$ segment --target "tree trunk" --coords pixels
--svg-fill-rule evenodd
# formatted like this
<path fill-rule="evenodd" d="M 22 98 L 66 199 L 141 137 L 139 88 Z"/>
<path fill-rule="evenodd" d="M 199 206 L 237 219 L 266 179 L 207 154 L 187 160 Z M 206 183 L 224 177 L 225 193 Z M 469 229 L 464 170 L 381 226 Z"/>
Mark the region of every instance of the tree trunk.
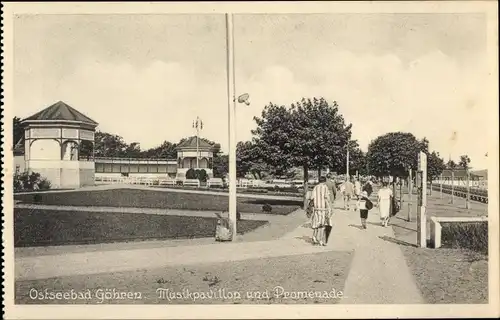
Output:
<path fill-rule="evenodd" d="M 308 171 L 308 166 L 306 165 L 303 166 L 304 185 L 304 210 L 307 210 L 308 204 L 307 193 L 308 195 L 308 182 L 309 178 Z"/>
<path fill-rule="evenodd" d="M 321 173 L 322 171 L 320 167 L 318 170 L 318 182 L 319 180 L 320 176 L 321 178 Z"/>

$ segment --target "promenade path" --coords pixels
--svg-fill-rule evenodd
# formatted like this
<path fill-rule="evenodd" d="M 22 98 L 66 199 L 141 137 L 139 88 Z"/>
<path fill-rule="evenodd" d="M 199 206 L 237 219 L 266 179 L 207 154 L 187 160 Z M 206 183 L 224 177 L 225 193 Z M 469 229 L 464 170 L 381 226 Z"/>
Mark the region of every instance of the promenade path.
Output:
<path fill-rule="evenodd" d="M 92 250 L 84 250 L 90 246 L 80 246 L 80 250 L 68 246 L 41 248 L 16 248 L 15 261 L 15 280 L 24 281 L 79 275 L 84 275 L 174 266 L 196 265 L 245 260 L 326 252 L 353 251 L 354 256 L 345 285 L 344 298 L 341 302 L 346 304 L 357 303 L 383 304 L 398 303 L 425 303 L 407 266 L 400 248 L 394 241 L 393 229 L 380 226 L 376 208 L 371 212 L 367 231 L 360 229 L 359 212 L 343 210 L 341 202 L 337 200 L 332 234 L 328 245 L 324 247 L 312 246 L 310 242 L 311 230 L 303 211 L 299 210 L 289 215 L 245 235 L 239 236 L 237 242 L 223 243 L 214 243 L 213 239 L 201 239 L 163 242 L 159 241 L 140 244 L 108 244 L 105 250 L 95 244 Z M 292 231 L 276 237 L 283 230 L 281 224 L 298 225 Z M 134 211 L 139 208 L 129 208 Z"/>

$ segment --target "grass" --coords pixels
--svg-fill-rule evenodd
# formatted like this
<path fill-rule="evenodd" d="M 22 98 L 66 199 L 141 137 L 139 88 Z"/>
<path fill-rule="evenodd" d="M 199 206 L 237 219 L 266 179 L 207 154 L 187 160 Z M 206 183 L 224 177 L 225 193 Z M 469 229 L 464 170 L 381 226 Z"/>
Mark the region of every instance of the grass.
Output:
<path fill-rule="evenodd" d="M 442 240 L 443 246 L 454 248 L 470 249 L 488 255 L 488 221 L 483 222 L 467 223 L 442 223 Z"/>
<path fill-rule="evenodd" d="M 94 304 L 99 303 L 96 293 L 99 288 L 140 293 L 142 299 L 115 299 L 103 302 L 106 304 L 279 304 L 295 304 L 310 303 L 333 304 L 340 302 L 339 291 L 344 291 L 344 286 L 352 259 L 352 252 L 329 252 L 312 254 L 248 260 L 224 263 L 174 267 L 166 267 L 160 269 L 66 277 L 32 281 L 17 281 L 15 285 L 15 304 Z M 77 292 L 88 290 L 92 296 L 92 300 L 32 300 L 28 292 L 33 288 L 40 290 L 47 288 L 56 292 L 73 290 Z M 158 288 L 169 289 L 172 293 L 185 291 L 203 293 L 214 292 L 220 295 L 194 301 L 190 299 L 168 299 L 157 294 Z M 278 296 L 273 289 L 279 285 L 288 292 L 316 291 L 322 293 L 336 291 L 336 295 L 331 298 L 297 298 Z"/>
<path fill-rule="evenodd" d="M 407 263 L 426 302 L 430 304 L 459 304 L 488 303 L 488 257 L 484 252 L 462 249 L 464 245 L 458 246 L 451 241 L 457 232 L 462 232 L 464 227 L 453 228 L 443 228 L 443 239 L 453 248 L 425 249 L 416 247 L 416 221 L 408 222 L 397 216 L 391 220 L 396 239 L 403 244 L 400 247 L 404 254 Z M 475 234 L 481 232 L 482 227 L 476 229 Z M 426 234 L 429 235 L 429 227 Z M 487 240 L 481 236 L 480 238 Z"/>
<path fill-rule="evenodd" d="M 189 216 L 156 215 L 136 213 L 111 213 L 25 209 L 15 208 L 14 214 L 15 247 L 59 245 L 90 244 L 144 240 L 197 238 L 214 237 L 217 219 L 213 218 Z M 238 233 L 244 234 L 266 224 L 268 221 L 250 220 L 240 220 L 237 227 Z"/>
<path fill-rule="evenodd" d="M 25 203 L 34 203 L 48 205 L 73 206 L 94 206 L 117 207 L 129 207 L 152 208 L 173 209 L 194 210 L 217 211 L 228 211 L 229 202 L 229 198 L 224 195 L 199 194 L 146 190 L 124 189 L 116 189 L 114 190 L 88 191 L 53 193 L 46 193 L 34 195 L 30 194 L 18 195 L 13 196 L 15 199 Z M 237 203 L 239 212 L 246 213 L 263 213 L 262 206 L 267 203 L 273 207 L 271 214 L 286 215 L 299 208 L 302 204 L 302 200 L 293 201 L 289 200 L 281 200 L 242 198 L 238 198 Z"/>
<path fill-rule="evenodd" d="M 476 252 L 457 249 L 424 249 L 406 246 L 401 246 L 409 266 L 416 280 L 418 286 L 426 302 L 430 304 L 484 304 L 488 303 L 488 263 L 487 256 Z"/>

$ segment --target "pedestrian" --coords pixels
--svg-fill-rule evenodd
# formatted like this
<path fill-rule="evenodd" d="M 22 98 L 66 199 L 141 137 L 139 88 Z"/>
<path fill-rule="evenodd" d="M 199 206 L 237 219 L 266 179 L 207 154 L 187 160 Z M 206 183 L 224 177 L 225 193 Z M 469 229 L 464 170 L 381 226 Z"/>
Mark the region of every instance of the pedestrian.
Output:
<path fill-rule="evenodd" d="M 378 190 L 378 207 L 379 209 L 381 222 L 382 226 L 387 227 L 390 216 L 391 204 L 393 196 L 393 192 L 392 191 L 390 187 L 389 189 L 388 182 L 383 180 L 382 184 L 382 188 Z"/>
<path fill-rule="evenodd" d="M 352 182 L 347 178 L 347 179 L 344 183 L 343 187 L 344 193 L 344 210 L 350 210 L 350 202 L 353 196 L 354 190 L 354 186 Z"/>
<path fill-rule="evenodd" d="M 326 184 L 326 177 L 323 176 L 319 178 L 319 184 L 315 186 L 312 192 L 312 199 L 314 203 L 314 210 L 312 215 L 311 226 L 313 230 L 313 244 L 318 244 L 322 246 L 326 246 L 325 230 L 325 226 L 331 225 L 330 219 L 331 211 L 330 204 L 331 206 L 330 193 Z"/>
<path fill-rule="evenodd" d="M 361 188 L 361 183 L 358 178 L 355 177 L 354 180 L 354 195 L 355 195 L 358 200 L 362 191 Z"/>
<path fill-rule="evenodd" d="M 361 225 L 363 229 L 367 229 L 366 222 L 368 215 L 369 210 L 373 209 L 373 204 L 369 198 L 367 191 L 363 191 L 360 195 L 357 205 L 358 208 L 360 213 Z"/>
<path fill-rule="evenodd" d="M 327 174 L 327 179 L 326 184 L 330 193 L 330 198 L 332 206 L 335 201 L 336 197 L 336 193 L 337 189 L 336 182 L 334 179 L 332 174 L 330 173 Z"/>
<path fill-rule="evenodd" d="M 368 197 L 371 196 L 372 192 L 373 192 L 373 188 L 372 183 L 369 179 L 363 186 L 362 191 L 366 191 L 368 195 Z"/>

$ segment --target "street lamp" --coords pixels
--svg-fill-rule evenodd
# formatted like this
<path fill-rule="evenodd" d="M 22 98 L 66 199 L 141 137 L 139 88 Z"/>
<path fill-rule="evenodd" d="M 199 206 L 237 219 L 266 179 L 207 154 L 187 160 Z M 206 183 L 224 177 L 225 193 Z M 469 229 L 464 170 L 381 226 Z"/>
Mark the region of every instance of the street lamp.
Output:
<path fill-rule="evenodd" d="M 226 13 L 225 16 L 226 20 L 227 62 L 227 82 L 228 104 L 229 126 L 228 124 L 229 136 L 229 217 L 232 234 L 232 240 L 236 240 L 237 228 L 237 211 L 236 178 L 236 117 L 235 115 L 236 101 L 249 105 L 249 94 L 245 93 L 241 95 L 236 99 L 235 96 L 235 83 L 234 60 L 234 46 L 233 23 L 233 15 Z"/>

